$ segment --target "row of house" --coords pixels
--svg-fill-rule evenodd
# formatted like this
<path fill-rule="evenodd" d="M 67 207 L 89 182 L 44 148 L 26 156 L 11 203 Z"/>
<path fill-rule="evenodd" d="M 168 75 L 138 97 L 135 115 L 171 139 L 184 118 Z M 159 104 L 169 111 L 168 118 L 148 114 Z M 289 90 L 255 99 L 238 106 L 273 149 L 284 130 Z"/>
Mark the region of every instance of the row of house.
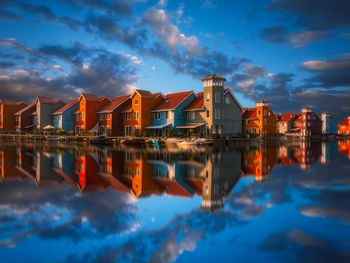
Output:
<path fill-rule="evenodd" d="M 218 137 L 239 136 L 243 134 L 253 134 L 259 136 L 269 136 L 279 134 L 294 134 L 304 136 L 308 136 L 324 134 L 350 134 L 350 117 L 338 125 L 329 112 L 323 113 L 321 118 L 308 107 L 302 109 L 300 113 L 275 114 L 269 106 L 269 102 L 265 99 L 257 100 L 255 108 L 243 108 L 230 89 L 223 87 L 226 79 L 216 74 L 212 74 L 202 79 L 203 85 L 203 92 L 196 93 L 192 91 L 188 91 L 166 94 L 154 93 L 144 90 L 136 89 L 130 94 L 116 97 L 111 100 L 105 96 L 99 97 L 94 94 L 82 94 L 77 98 L 65 103 L 61 100 L 40 96 L 30 105 L 10 100 L 1 100 L 1 109 L 0 130 L 5 131 L 24 131 L 52 129 L 62 129 L 68 131 L 73 131 L 77 134 L 87 131 L 112 136 L 168 136 L 172 133 L 189 133 L 201 136 L 213 136 Z"/>

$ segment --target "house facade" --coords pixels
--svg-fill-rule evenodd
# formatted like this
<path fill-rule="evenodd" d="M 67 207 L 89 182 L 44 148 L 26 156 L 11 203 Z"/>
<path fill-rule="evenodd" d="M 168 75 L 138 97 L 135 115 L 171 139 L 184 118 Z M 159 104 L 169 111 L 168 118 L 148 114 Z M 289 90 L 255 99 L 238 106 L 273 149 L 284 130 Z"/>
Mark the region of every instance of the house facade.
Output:
<path fill-rule="evenodd" d="M 82 93 L 78 100 L 79 108 L 73 112 L 74 116 L 74 130 L 77 134 L 84 131 L 89 131 L 98 132 L 98 123 L 97 112 L 111 102 L 108 98 L 103 96 L 99 97 L 93 94 Z"/>
<path fill-rule="evenodd" d="M 130 96 L 131 102 L 130 106 L 126 108 L 123 112 L 124 132 L 125 137 L 134 136 L 141 136 L 146 134 L 146 128 L 152 124 L 152 115 L 151 110 L 161 102 L 164 98 L 161 93 L 157 93 L 153 94 L 148 91 L 136 89 Z"/>
<path fill-rule="evenodd" d="M 295 113 L 287 113 L 285 114 L 276 114 L 276 118 L 277 120 L 276 124 L 277 134 L 285 134 L 289 132 L 292 128 L 292 125 L 293 121 L 299 116 Z"/>
<path fill-rule="evenodd" d="M 14 100 L 6 99 L 0 99 L 0 132 L 6 132 L 15 131 L 16 125 L 15 118 L 14 114 L 27 106 L 27 104 L 23 102 L 18 102 Z"/>
<path fill-rule="evenodd" d="M 79 104 L 78 99 L 71 99 L 67 104 L 53 112 L 51 115 L 52 115 L 52 125 L 56 127 L 58 129 L 62 129 L 66 131 L 74 131 L 74 117 L 73 112 L 77 110 L 79 108 Z"/>
<path fill-rule="evenodd" d="M 184 108 L 190 104 L 196 97 L 193 91 L 184 91 L 186 92 L 171 93 L 167 94 L 161 102 L 156 106 L 152 110 L 152 125 L 145 128 L 149 130 L 151 135 L 168 136 L 168 131 L 169 127 L 174 128 L 175 133 L 178 126 L 184 126 L 185 122 Z"/>
<path fill-rule="evenodd" d="M 322 134 L 337 134 L 338 131 L 337 126 L 338 126 L 336 121 L 335 120 L 329 112 L 325 112 L 321 114 L 322 122 Z"/>
<path fill-rule="evenodd" d="M 34 126 L 33 121 L 33 115 L 36 111 L 36 103 L 34 102 L 14 114 L 15 118 L 15 130 L 20 132 L 23 131 L 28 131 L 32 130 Z"/>
<path fill-rule="evenodd" d="M 321 135 L 322 133 L 322 120 L 318 117 L 316 113 L 314 113 L 310 107 L 304 107 L 306 108 L 302 108 L 302 112 L 298 114 L 298 118 L 294 119 L 292 123 L 292 127 L 291 132 L 300 136 L 304 136 Z"/>
<path fill-rule="evenodd" d="M 99 124 L 99 134 L 104 134 L 108 136 L 122 136 L 124 132 L 123 121 L 123 117 L 122 113 L 126 107 L 130 107 L 131 103 L 130 95 L 126 95 L 124 96 L 120 96 L 113 98 L 111 102 L 109 103 L 99 111 L 97 112 Z"/>
<path fill-rule="evenodd" d="M 350 135 L 350 116 L 348 116 L 348 119 L 343 120 L 338 126 L 338 134 L 345 135 Z"/>
<path fill-rule="evenodd" d="M 48 97 L 38 96 L 35 101 L 36 105 L 36 111 L 32 114 L 33 116 L 33 120 L 34 128 L 38 130 L 43 130 L 45 126 L 50 125 L 52 120 L 51 117 L 51 113 L 64 106 L 66 104 L 60 99 L 53 99 Z"/>
<path fill-rule="evenodd" d="M 256 102 L 256 108 L 245 108 L 242 117 L 242 127 L 243 133 L 254 134 L 258 136 L 267 136 L 276 134 L 276 129 L 277 122 L 276 117 L 272 110 L 269 106 L 269 102 L 265 99 L 261 99 Z"/>

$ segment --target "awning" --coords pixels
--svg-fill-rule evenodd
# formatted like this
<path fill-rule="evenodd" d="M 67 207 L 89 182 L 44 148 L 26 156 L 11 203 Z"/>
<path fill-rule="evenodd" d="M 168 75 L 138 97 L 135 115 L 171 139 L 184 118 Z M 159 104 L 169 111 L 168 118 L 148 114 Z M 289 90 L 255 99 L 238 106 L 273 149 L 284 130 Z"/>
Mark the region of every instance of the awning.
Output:
<path fill-rule="evenodd" d="M 31 128 L 35 126 L 36 125 L 32 124 L 25 127 L 26 128 Z"/>
<path fill-rule="evenodd" d="M 92 132 L 98 132 L 99 128 L 99 122 L 95 122 L 97 123 L 89 130 L 87 131 Z"/>
<path fill-rule="evenodd" d="M 145 128 L 147 129 L 161 129 L 171 125 L 170 123 L 166 123 L 166 124 L 159 125 L 149 126 Z"/>
<path fill-rule="evenodd" d="M 45 125 L 47 126 L 43 127 L 44 130 L 55 129 L 56 129 L 56 127 L 52 125 Z"/>
<path fill-rule="evenodd" d="M 176 128 L 180 129 L 184 129 L 197 128 L 201 126 L 203 126 L 206 124 L 202 123 L 200 124 L 196 124 L 181 126 L 177 126 Z"/>
<path fill-rule="evenodd" d="M 292 128 L 294 129 L 290 129 L 290 131 L 299 131 L 301 129 L 299 128 Z"/>

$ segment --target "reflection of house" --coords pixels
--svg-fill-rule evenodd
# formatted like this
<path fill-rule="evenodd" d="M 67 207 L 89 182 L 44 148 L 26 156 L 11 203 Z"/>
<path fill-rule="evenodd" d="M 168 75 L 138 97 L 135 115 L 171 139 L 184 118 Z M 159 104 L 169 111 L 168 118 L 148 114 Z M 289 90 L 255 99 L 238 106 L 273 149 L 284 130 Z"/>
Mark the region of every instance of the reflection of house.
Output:
<path fill-rule="evenodd" d="M 325 112 L 323 113 L 322 114 L 322 134 L 337 134 L 338 130 L 337 129 L 337 123 L 330 113 L 329 112 Z"/>
<path fill-rule="evenodd" d="M 322 123 L 321 119 L 317 116 L 317 114 L 313 112 L 311 108 L 307 107 L 303 108 L 301 113 L 299 113 L 297 118 L 293 120 L 291 132 L 298 135 L 302 136 L 321 135 L 322 131 Z"/>
<path fill-rule="evenodd" d="M 227 136 L 236 136 L 242 133 L 242 126 L 241 122 L 242 118 L 242 107 L 230 90 L 231 89 L 224 88 L 224 83 L 226 79 L 216 74 L 212 74 L 202 79 L 204 88 L 204 92 L 198 93 L 197 98 L 193 101 L 184 109 L 185 113 L 185 125 L 180 128 L 187 130 L 192 128 L 197 133 L 204 135 Z"/>
<path fill-rule="evenodd" d="M 124 166 L 124 152 L 114 151 L 104 151 L 99 153 L 99 160 L 98 175 L 102 177 L 106 181 L 110 184 L 113 189 L 117 191 L 129 193 L 132 185 L 131 182 L 127 176 L 123 176 Z"/>
<path fill-rule="evenodd" d="M 296 162 L 300 164 L 301 169 L 310 169 L 313 164 L 319 159 L 322 153 L 321 144 L 319 143 L 314 143 L 310 141 L 304 141 L 300 142 L 298 147 L 294 147 L 293 150 L 293 157 L 296 161 Z"/>
<path fill-rule="evenodd" d="M 79 176 L 79 181 L 78 188 L 82 191 L 86 192 L 99 190 L 103 190 L 107 189 L 109 185 L 98 173 L 98 156 L 95 154 L 84 153 L 80 154 L 79 152 L 75 152 L 74 160 L 75 166 L 74 172 Z"/>
<path fill-rule="evenodd" d="M 276 147 L 261 147 L 259 148 L 254 148 L 246 152 L 243 152 L 242 161 L 242 170 L 243 174 L 247 176 L 251 175 L 255 176 L 255 181 L 263 181 L 267 180 L 267 176 L 272 170 L 277 160 Z"/>
<path fill-rule="evenodd" d="M 255 134 L 261 136 L 268 135 L 272 135 L 276 134 L 276 119 L 275 115 L 269 106 L 268 101 L 264 99 L 260 99 L 260 100 L 256 102 L 256 108 L 245 108 L 243 112 L 242 119 L 242 127 L 243 133 Z"/>
<path fill-rule="evenodd" d="M 296 163 L 293 157 L 293 154 L 292 147 L 284 146 L 279 146 L 277 149 L 277 159 L 278 157 L 277 163 L 280 165 L 284 165 L 282 166 L 289 165 L 295 165 Z"/>
<path fill-rule="evenodd" d="M 74 126 L 74 130 L 77 134 L 83 131 L 91 131 L 98 132 L 98 125 L 97 112 L 109 103 L 111 102 L 107 97 L 101 96 L 103 97 L 98 97 L 94 94 L 90 94 L 82 93 L 78 100 L 79 102 L 79 108 L 75 111 L 73 113 L 75 116 Z"/>
<path fill-rule="evenodd" d="M 30 179 L 34 181 L 36 180 L 36 164 L 37 156 L 32 152 L 26 149 L 18 149 L 17 152 L 17 158 L 16 169 L 18 170 L 25 175 Z"/>
<path fill-rule="evenodd" d="M 34 167 L 36 175 L 35 177 L 35 181 L 38 186 L 43 186 L 62 183 L 63 179 L 63 178 L 56 173 L 55 173 L 53 169 L 54 167 L 54 159 L 52 154 L 45 152 L 38 151 L 36 154 L 36 161 Z"/>
<path fill-rule="evenodd" d="M 157 105 L 162 101 L 164 97 L 161 93 L 157 93 L 153 94 L 148 91 L 136 89 L 130 96 L 131 100 L 131 105 L 123 111 L 124 115 L 123 120 L 124 118 L 124 136 L 142 136 L 145 132 L 145 128 L 152 124 L 152 116 L 151 109 Z"/>
<path fill-rule="evenodd" d="M 64 106 L 66 104 L 60 99 L 53 99 L 48 97 L 38 96 L 35 101 L 36 105 L 36 111 L 31 115 L 34 115 L 33 120 L 34 128 L 38 129 L 39 130 L 43 130 L 44 126 L 51 125 L 51 113 L 60 108 Z"/>
<path fill-rule="evenodd" d="M 17 162 L 16 149 L 12 148 L 10 149 L 5 149 L 1 151 L 0 152 L 0 181 L 4 183 L 13 182 L 17 180 L 23 180 L 27 177 L 17 169 L 16 168 Z"/>
<path fill-rule="evenodd" d="M 34 102 L 14 114 L 15 118 L 15 125 L 16 131 L 21 131 L 32 130 L 34 125 L 33 122 L 33 115 L 32 115 L 36 110 L 36 103 Z"/>
<path fill-rule="evenodd" d="M 74 117 L 73 112 L 77 110 L 79 106 L 78 99 L 71 99 L 67 104 L 53 112 L 51 115 L 52 115 L 52 125 L 59 129 L 62 129 L 68 131 L 73 131 L 74 129 Z"/>
<path fill-rule="evenodd" d="M 153 180 L 153 168 L 152 164 L 148 162 L 146 157 L 143 153 L 139 152 L 126 151 L 125 154 L 124 173 L 124 177 L 128 177 L 131 182 L 131 191 L 137 198 L 148 196 L 152 194 L 160 194 L 164 191 L 157 182 Z"/>
<path fill-rule="evenodd" d="M 338 151 L 342 153 L 342 154 L 350 159 L 350 140 L 339 140 L 338 143 Z"/>
<path fill-rule="evenodd" d="M 69 184 L 75 186 L 78 184 L 78 178 L 76 174 L 74 174 L 74 157 L 72 153 L 67 152 L 65 153 L 61 153 L 53 157 L 53 167 L 54 165 L 53 171 L 60 176 Z"/>
<path fill-rule="evenodd" d="M 284 134 L 289 132 L 292 128 L 292 125 L 293 121 L 299 116 L 295 113 L 288 113 L 284 114 L 276 114 L 277 122 L 277 133 L 280 134 Z"/>
<path fill-rule="evenodd" d="M 98 112 L 99 126 L 99 133 L 108 135 L 117 136 L 123 136 L 123 118 L 122 113 L 123 109 L 131 105 L 131 100 L 129 95 L 124 96 L 120 96 L 113 98 L 113 100 Z"/>
<path fill-rule="evenodd" d="M 183 110 L 186 106 L 196 98 L 195 94 L 191 91 L 184 91 L 186 92 L 171 93 L 167 94 L 164 98 L 161 103 L 160 103 L 152 109 L 152 125 L 145 128 L 151 130 L 151 135 L 155 135 L 168 136 L 168 127 L 175 128 L 178 126 L 184 126 L 185 118 Z"/>
<path fill-rule="evenodd" d="M 326 164 L 330 162 L 331 157 L 337 152 L 337 147 L 336 143 L 330 142 L 322 142 L 322 149 L 321 162 L 322 164 Z"/>
<path fill-rule="evenodd" d="M 0 99 L 0 131 L 15 131 L 15 118 L 14 114 L 27 106 L 27 104 L 23 102 L 17 102 L 13 100 L 7 99 Z"/>
<path fill-rule="evenodd" d="M 350 135 L 350 116 L 348 116 L 348 119 L 343 120 L 338 126 L 338 134 L 345 135 Z"/>

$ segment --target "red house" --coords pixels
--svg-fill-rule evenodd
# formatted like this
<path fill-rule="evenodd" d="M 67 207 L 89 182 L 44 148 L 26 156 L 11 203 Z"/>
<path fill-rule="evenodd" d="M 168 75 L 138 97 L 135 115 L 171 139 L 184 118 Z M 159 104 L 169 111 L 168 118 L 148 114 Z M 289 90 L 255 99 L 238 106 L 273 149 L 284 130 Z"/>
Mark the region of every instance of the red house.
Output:
<path fill-rule="evenodd" d="M 73 113 L 75 116 L 74 129 L 76 133 L 80 133 L 82 131 L 91 131 L 98 132 L 98 125 L 97 112 L 109 103 L 111 102 L 107 97 L 101 96 L 103 97 L 98 97 L 94 94 L 90 94 L 82 93 L 78 100 L 79 102 L 79 109 Z"/>
<path fill-rule="evenodd" d="M 122 111 L 127 107 L 131 107 L 131 100 L 130 95 L 126 95 L 122 96 L 117 96 L 108 104 L 98 112 L 97 111 L 99 122 L 99 134 L 104 134 L 110 136 L 123 136 L 124 132 L 123 123 L 123 116 Z"/>
<path fill-rule="evenodd" d="M 317 114 L 312 111 L 312 108 L 308 107 L 304 107 L 306 108 L 303 108 L 301 113 L 299 113 L 297 118 L 294 119 L 292 123 L 292 127 L 290 131 L 301 136 L 305 136 L 320 135 L 322 134 L 322 121 Z"/>
<path fill-rule="evenodd" d="M 348 116 L 348 119 L 343 120 L 338 126 L 338 134 L 346 135 L 350 135 L 350 116 Z"/>

